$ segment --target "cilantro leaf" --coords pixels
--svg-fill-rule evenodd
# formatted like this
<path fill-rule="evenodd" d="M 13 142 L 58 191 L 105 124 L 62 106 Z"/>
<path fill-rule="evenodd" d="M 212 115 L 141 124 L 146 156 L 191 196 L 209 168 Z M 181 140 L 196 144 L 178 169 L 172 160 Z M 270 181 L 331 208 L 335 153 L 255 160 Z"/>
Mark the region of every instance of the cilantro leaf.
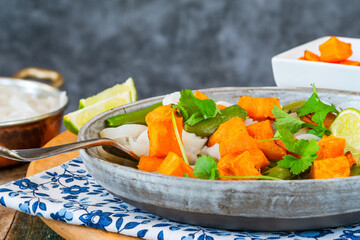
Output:
<path fill-rule="evenodd" d="M 283 159 L 278 162 L 278 165 L 282 167 L 289 168 L 291 173 L 296 174 L 296 175 L 307 170 L 312 164 L 312 162 L 316 159 L 319 148 L 318 144 L 315 139 L 307 140 L 301 139 L 298 141 L 296 141 L 296 143 L 292 145 L 291 150 L 289 148 L 289 151 L 293 152 L 301 156 L 300 158 L 294 157 L 296 156 L 288 155 L 284 156 Z"/>
<path fill-rule="evenodd" d="M 275 126 L 278 129 L 286 129 L 292 133 L 296 133 L 297 132 L 304 127 L 305 122 L 301 121 L 302 120 L 297 119 L 279 108 L 278 106 L 274 105 L 272 112 L 274 115 L 276 119 Z"/>
<path fill-rule="evenodd" d="M 319 148 L 318 144 L 315 139 L 309 140 L 311 141 L 302 139 L 298 140 L 294 137 L 294 133 L 305 127 L 313 128 L 309 131 L 316 135 L 321 134 L 323 135 L 326 129 L 316 125 L 306 123 L 300 120 L 295 118 L 289 114 L 280 109 L 278 106 L 274 106 L 272 111 L 277 121 L 273 124 L 277 130 L 275 137 L 283 141 L 287 150 L 293 153 L 300 155 L 300 159 L 292 155 L 285 155 L 278 163 L 279 167 L 289 168 L 291 173 L 296 175 L 301 173 L 305 171 L 310 167 L 317 156 L 316 154 Z"/>
<path fill-rule="evenodd" d="M 293 146 L 296 144 L 297 141 L 293 134 L 285 128 L 278 128 L 275 122 L 275 126 L 277 129 L 276 137 L 280 139 L 284 143 L 286 148 L 291 152 L 295 151 Z"/>
<path fill-rule="evenodd" d="M 199 178 L 203 179 L 207 179 L 214 180 L 218 178 L 219 178 L 219 173 L 217 168 L 217 164 L 215 160 L 210 156 L 202 155 L 201 157 L 197 159 L 195 165 L 193 175 Z"/>
<path fill-rule="evenodd" d="M 192 126 L 201 121 L 205 119 L 211 118 L 216 116 L 220 111 L 216 104 L 214 100 L 210 99 L 201 100 L 196 98 L 193 94 L 191 90 L 185 89 L 180 92 L 181 96 L 179 102 L 179 104 L 175 107 L 179 109 L 182 116 L 185 124 Z"/>
<path fill-rule="evenodd" d="M 302 107 L 298 109 L 297 113 L 299 117 L 302 117 L 308 114 L 315 113 L 312 117 L 312 121 L 313 121 L 319 126 L 323 128 L 325 128 L 323 122 L 328 113 L 332 112 L 337 114 L 338 112 L 333 104 L 329 105 L 326 104 L 321 101 L 317 93 L 317 91 L 315 85 L 316 84 L 312 84 L 312 86 L 314 90 L 312 95 Z"/>
<path fill-rule="evenodd" d="M 278 106 L 274 105 L 274 109 L 273 107 L 272 112 L 273 113 L 276 119 L 275 123 L 275 127 L 277 130 L 281 129 L 285 129 L 290 132 L 292 133 L 296 133 L 297 132 L 301 129 L 305 127 L 311 128 L 312 129 L 307 132 L 309 133 L 321 137 L 325 134 L 328 135 L 330 134 L 330 131 L 323 126 L 322 128 L 322 126 L 306 123 L 298 119 L 287 113 L 278 107 Z M 278 133 L 276 133 L 275 137 L 278 137 Z"/>

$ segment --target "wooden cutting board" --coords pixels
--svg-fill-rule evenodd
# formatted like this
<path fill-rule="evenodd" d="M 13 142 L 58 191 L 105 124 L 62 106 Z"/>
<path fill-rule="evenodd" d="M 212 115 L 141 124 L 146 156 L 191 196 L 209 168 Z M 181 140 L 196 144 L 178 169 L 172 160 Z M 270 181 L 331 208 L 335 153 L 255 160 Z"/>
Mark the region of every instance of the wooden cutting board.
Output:
<path fill-rule="evenodd" d="M 129 240 L 140 239 L 136 238 L 114 233 L 83 226 L 69 224 L 59 221 L 41 218 L 49 227 L 61 236 L 66 239 L 77 240 L 96 240 L 100 239 L 107 240 Z M 27 176 L 31 176 L 33 175 L 58 166 L 80 155 L 78 151 L 76 152 L 65 153 L 60 155 L 36 161 L 30 164 L 27 172 Z M 77 136 L 68 131 L 65 131 L 53 139 L 43 147 L 55 146 L 54 145 L 64 144 L 77 141 Z"/>

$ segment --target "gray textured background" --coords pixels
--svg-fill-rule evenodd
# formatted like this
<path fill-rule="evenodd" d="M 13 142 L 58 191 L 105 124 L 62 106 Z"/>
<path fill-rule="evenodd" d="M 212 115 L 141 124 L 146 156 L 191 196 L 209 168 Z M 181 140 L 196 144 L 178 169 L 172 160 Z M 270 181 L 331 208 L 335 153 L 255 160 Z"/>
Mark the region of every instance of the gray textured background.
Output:
<path fill-rule="evenodd" d="M 166 93 L 185 88 L 195 89 L 222 86 L 268 86 L 275 85 L 271 68 L 271 57 L 285 50 L 325 35 L 335 35 L 351 37 L 360 37 L 360 0 L 339 1 L 331 0 L 322 1 L 302 0 L 239 0 L 173 1 L 163 0 L 149 1 L 131 0 L 127 1 L 69 0 L 58 1 L 36 0 L 0 0 L 0 75 L 9 76 L 22 68 L 31 66 L 57 70 L 65 76 L 66 82 L 64 88 L 72 101 L 66 112 L 75 110 L 79 99 L 91 95 L 126 79 L 130 76 L 134 77 L 140 99 Z"/>

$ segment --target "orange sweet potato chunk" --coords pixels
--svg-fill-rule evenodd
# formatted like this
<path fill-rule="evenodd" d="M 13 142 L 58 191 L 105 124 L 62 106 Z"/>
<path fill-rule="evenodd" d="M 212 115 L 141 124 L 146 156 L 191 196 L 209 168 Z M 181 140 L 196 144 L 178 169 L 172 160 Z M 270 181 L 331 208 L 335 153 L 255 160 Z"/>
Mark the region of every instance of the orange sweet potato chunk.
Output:
<path fill-rule="evenodd" d="M 320 57 L 316 54 L 308 50 L 305 50 L 304 55 L 305 60 L 311 61 L 315 61 L 319 62 L 321 61 Z"/>
<path fill-rule="evenodd" d="M 320 141 L 318 142 L 319 146 L 319 149 L 317 159 L 321 159 L 334 158 L 344 155 L 344 151 L 346 143 L 346 140 L 343 138 L 339 138 L 332 135 L 328 136 L 324 135 Z"/>
<path fill-rule="evenodd" d="M 248 135 L 248 133 L 244 131 L 241 132 L 235 133 L 231 136 L 230 136 L 226 139 L 222 140 L 220 144 L 219 145 L 219 149 L 221 157 L 228 155 L 226 154 L 237 153 L 243 153 L 244 151 L 251 150 L 259 150 L 258 145 L 257 147 L 257 142 L 255 139 Z"/>
<path fill-rule="evenodd" d="M 157 170 L 158 173 L 168 175 L 182 177 L 185 173 L 194 178 L 193 174 L 193 170 L 190 166 L 185 163 L 183 159 L 182 159 L 176 154 L 172 152 L 169 152 L 169 153 L 165 159 L 161 164 Z"/>
<path fill-rule="evenodd" d="M 217 143 L 219 144 L 224 140 L 230 138 L 231 136 L 240 132 L 246 132 L 247 134 L 247 130 L 243 119 L 239 117 L 234 117 L 225 122 L 221 124 L 218 128 L 209 138 L 208 146 L 210 147 Z"/>
<path fill-rule="evenodd" d="M 156 171 L 161 164 L 164 160 L 164 158 L 155 157 L 146 155 L 142 155 L 144 156 L 141 156 L 138 166 L 137 166 L 139 170 L 148 171 L 148 172 L 152 172 Z"/>
<path fill-rule="evenodd" d="M 348 159 L 344 156 L 345 155 L 339 157 L 333 158 L 329 158 L 321 160 L 316 160 L 314 161 L 311 169 L 310 176 L 313 179 L 320 179 L 335 178 L 346 177 L 350 176 L 350 167 Z"/>
<path fill-rule="evenodd" d="M 260 122 L 254 123 L 248 126 L 247 125 L 247 130 L 250 136 L 251 136 L 257 140 L 257 141 L 261 140 L 270 139 L 274 137 L 274 133 L 269 120 L 265 120 Z M 258 146 L 263 152 L 268 159 L 276 160 L 280 160 L 281 159 L 287 154 L 285 149 L 280 146 L 273 141 L 268 141 L 264 142 L 258 142 Z"/>
<path fill-rule="evenodd" d="M 346 60 L 348 58 L 352 55 L 351 45 L 350 43 L 346 43 L 333 36 L 331 38 L 319 46 L 320 53 L 321 53 L 320 57 L 322 61 L 326 62 L 335 63 Z"/>
<path fill-rule="evenodd" d="M 258 120 L 262 121 L 263 120 L 270 119 L 274 120 L 275 118 L 272 112 L 274 105 L 276 105 L 280 108 L 281 108 L 279 99 L 277 98 L 262 98 L 247 96 L 241 96 L 238 102 L 238 105 L 247 111 L 249 117 L 253 118 L 254 120 Z"/>
<path fill-rule="evenodd" d="M 202 100 L 209 99 L 205 94 L 197 90 L 196 91 L 194 95 L 197 99 Z"/>
<path fill-rule="evenodd" d="M 251 154 L 247 151 L 246 151 L 239 155 L 234 154 L 230 154 L 220 159 L 217 165 L 220 177 L 221 176 L 257 176 L 262 174 L 257 170 L 253 161 L 252 160 Z M 240 179 L 231 179 L 223 178 L 220 180 L 242 180 Z"/>
<path fill-rule="evenodd" d="M 161 106 L 155 109 L 146 115 L 146 122 L 148 126 L 149 144 L 149 155 L 156 157 L 166 157 L 170 151 L 175 153 L 181 156 L 181 151 L 176 138 L 171 117 L 171 106 L 166 104 L 165 106 Z M 182 137 L 183 123 L 182 118 L 176 116 L 176 122 L 180 137 Z"/>
<path fill-rule="evenodd" d="M 349 151 L 345 153 L 346 158 L 348 159 L 349 165 L 351 168 L 355 163 L 356 165 L 356 161 L 355 159 L 351 153 L 350 151 Z"/>
<path fill-rule="evenodd" d="M 263 171 L 270 163 L 269 161 L 263 152 L 264 151 L 258 150 L 248 150 L 249 154 L 250 152 L 252 162 L 253 162 L 256 169 L 259 170 Z"/>

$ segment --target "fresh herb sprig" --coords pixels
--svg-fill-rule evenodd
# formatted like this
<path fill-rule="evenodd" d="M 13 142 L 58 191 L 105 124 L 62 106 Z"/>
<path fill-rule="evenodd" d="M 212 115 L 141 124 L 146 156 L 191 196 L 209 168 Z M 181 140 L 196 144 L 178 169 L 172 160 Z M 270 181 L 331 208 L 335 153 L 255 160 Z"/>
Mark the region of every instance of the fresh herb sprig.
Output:
<path fill-rule="evenodd" d="M 193 94 L 191 90 L 185 89 L 180 92 L 181 96 L 179 102 L 180 103 L 174 107 L 179 108 L 180 112 L 185 124 L 192 126 L 201 121 L 205 119 L 211 118 L 216 116 L 220 111 L 216 104 L 214 100 L 210 99 L 201 100 L 196 98 Z"/>
<path fill-rule="evenodd" d="M 323 123 L 326 117 L 329 113 L 333 113 L 338 114 L 338 112 L 336 108 L 333 104 L 329 105 L 328 105 L 321 101 L 317 93 L 316 89 L 315 84 L 310 84 L 313 88 L 313 93 L 312 95 L 306 102 L 302 107 L 297 110 L 298 117 L 302 117 L 309 114 L 314 114 L 312 117 L 312 121 L 318 124 L 316 125 L 322 127 L 320 128 L 314 128 L 307 132 L 318 136 L 322 134 L 330 135 L 329 134 L 330 132 L 325 128 L 324 123 Z"/>
<path fill-rule="evenodd" d="M 178 108 L 185 124 L 191 125 L 191 126 L 203 120 L 214 117 L 221 112 L 220 111 L 216 104 L 214 100 L 210 99 L 200 100 L 196 98 L 193 94 L 191 90 L 185 89 L 180 92 L 180 96 L 179 103 L 172 108 L 171 115 L 176 138 L 180 148 L 182 155 L 184 161 L 189 165 L 189 162 L 182 142 L 180 136 L 177 126 L 175 118 L 175 110 Z"/>
<path fill-rule="evenodd" d="M 272 140 L 282 140 L 289 152 L 295 153 L 294 155 L 288 154 L 283 157 L 283 159 L 278 162 L 278 165 L 282 167 L 289 168 L 291 173 L 297 175 L 305 171 L 311 166 L 313 161 L 316 159 L 319 148 L 317 141 L 313 139 L 309 140 L 301 139 L 297 140 L 294 135 L 296 133 L 301 129 L 307 127 L 311 129 L 307 132 L 322 138 L 324 134 L 329 136 L 331 132 L 324 126 L 323 122 L 328 113 L 338 113 L 334 105 L 328 105 L 322 102 L 318 96 L 316 88 L 314 84 L 311 84 L 314 90 L 312 95 L 305 103 L 302 107 L 298 109 L 297 113 L 299 117 L 309 114 L 314 114 L 311 119 L 317 124 L 312 124 L 306 123 L 288 114 L 275 105 L 272 111 L 276 119 L 274 125 L 277 130 L 277 132 Z M 294 156 L 297 155 L 300 157 Z"/>
<path fill-rule="evenodd" d="M 297 140 L 293 134 L 297 132 L 302 128 L 307 127 L 320 128 L 317 125 L 309 124 L 297 119 L 283 111 L 278 106 L 274 105 L 272 112 L 276 119 L 274 125 L 277 130 L 276 134 L 272 140 L 280 140 L 284 143 L 286 148 L 291 152 L 299 155 L 299 157 L 289 154 L 284 156 L 282 160 L 278 161 L 278 165 L 282 167 L 289 168 L 291 173 L 297 175 L 305 171 L 310 167 L 317 156 L 317 152 L 319 148 L 318 143 L 313 139 L 309 141 L 304 139 Z"/>

